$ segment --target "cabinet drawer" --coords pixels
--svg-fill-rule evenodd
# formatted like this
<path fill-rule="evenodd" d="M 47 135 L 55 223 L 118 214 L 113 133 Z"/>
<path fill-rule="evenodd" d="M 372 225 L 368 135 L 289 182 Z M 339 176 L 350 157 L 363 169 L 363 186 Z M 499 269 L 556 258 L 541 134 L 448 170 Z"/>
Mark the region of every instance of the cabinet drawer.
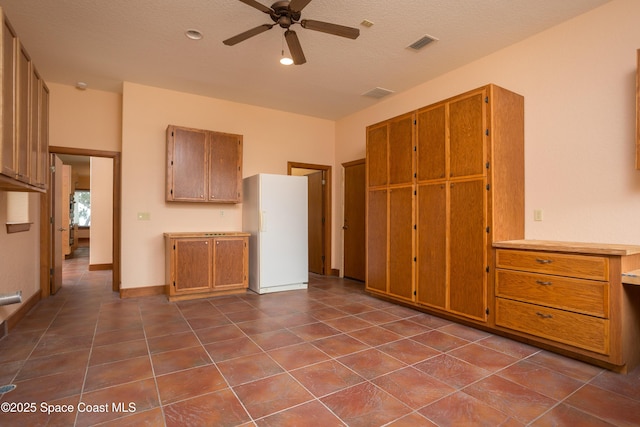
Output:
<path fill-rule="evenodd" d="M 500 268 L 533 272 L 594 280 L 608 281 L 609 271 L 609 263 L 607 257 L 564 254 L 545 252 L 506 250 L 496 250 L 496 267 Z"/>
<path fill-rule="evenodd" d="M 609 318 L 609 286 L 608 282 L 568 278 L 532 273 L 503 270 L 497 270 L 496 277 L 496 295 L 508 298 L 581 313 L 605 318 Z"/>
<path fill-rule="evenodd" d="M 605 319 L 579 314 L 501 298 L 496 298 L 496 325 L 545 338 L 602 354 L 609 354 L 609 321 Z"/>

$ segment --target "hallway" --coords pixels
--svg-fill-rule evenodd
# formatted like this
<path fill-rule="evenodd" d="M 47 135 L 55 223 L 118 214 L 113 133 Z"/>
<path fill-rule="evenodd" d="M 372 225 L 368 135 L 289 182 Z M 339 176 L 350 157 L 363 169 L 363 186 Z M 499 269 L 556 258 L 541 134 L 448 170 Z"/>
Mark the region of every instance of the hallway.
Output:
<path fill-rule="evenodd" d="M 15 384 L 18 388 L 1 396 L 0 426 L 54 425 L 77 426 L 99 425 L 204 426 L 363 426 L 554 425 L 625 426 L 640 425 L 640 368 L 627 377 L 365 295 L 362 283 L 313 275 L 308 290 L 258 296 L 253 293 L 170 304 L 164 296 L 122 300 L 111 289 L 111 271 L 87 271 L 88 251 L 81 247 L 64 270 L 63 289 L 56 295 L 39 303 L 19 325 L 0 342 L 0 384 Z M 59 411 L 49 415 L 42 411 L 48 408 Z"/>

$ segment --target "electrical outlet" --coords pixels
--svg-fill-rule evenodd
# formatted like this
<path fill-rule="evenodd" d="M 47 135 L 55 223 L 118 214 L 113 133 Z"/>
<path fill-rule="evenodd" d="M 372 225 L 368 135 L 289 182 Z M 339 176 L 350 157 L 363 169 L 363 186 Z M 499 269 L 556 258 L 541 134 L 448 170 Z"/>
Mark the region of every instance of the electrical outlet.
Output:
<path fill-rule="evenodd" d="M 139 212 L 137 215 L 137 219 L 140 221 L 149 221 L 150 219 L 150 213 L 148 212 Z"/>
<path fill-rule="evenodd" d="M 543 221 L 543 211 L 540 209 L 535 209 L 534 212 L 534 221 Z"/>
<path fill-rule="evenodd" d="M 225 216 L 225 212 L 224 210 L 220 210 L 219 213 L 221 217 L 224 217 Z"/>

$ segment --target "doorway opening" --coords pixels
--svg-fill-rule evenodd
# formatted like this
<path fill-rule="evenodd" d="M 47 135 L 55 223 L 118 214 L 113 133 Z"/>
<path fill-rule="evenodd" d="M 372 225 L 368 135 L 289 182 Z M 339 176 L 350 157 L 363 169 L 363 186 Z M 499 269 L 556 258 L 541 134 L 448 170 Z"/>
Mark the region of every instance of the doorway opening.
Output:
<path fill-rule="evenodd" d="M 324 275 L 340 275 L 331 269 L 331 166 L 294 162 L 287 162 L 288 175 L 307 176 L 309 181 L 309 272 Z"/>
<path fill-rule="evenodd" d="M 49 153 L 59 156 L 72 158 L 67 156 L 78 157 L 112 159 L 112 205 L 111 209 L 112 217 L 111 238 L 112 242 L 111 253 L 112 263 L 103 269 L 111 269 L 112 279 L 112 290 L 117 292 L 120 290 L 121 272 L 120 246 L 121 238 L 120 202 L 121 198 L 121 172 L 120 153 L 116 152 L 49 146 Z M 41 196 L 40 217 L 41 228 L 40 263 L 40 275 L 41 297 L 46 298 L 55 292 L 56 282 L 60 281 L 62 265 L 57 265 L 54 261 L 55 255 L 53 245 L 54 239 L 52 221 L 54 221 L 52 207 L 60 195 L 53 192 L 54 184 L 50 183 L 49 190 Z M 74 230 L 74 238 L 68 242 L 86 243 L 84 231 Z M 70 212 L 70 205 L 64 207 Z M 102 269 L 99 264 L 96 269 Z"/>

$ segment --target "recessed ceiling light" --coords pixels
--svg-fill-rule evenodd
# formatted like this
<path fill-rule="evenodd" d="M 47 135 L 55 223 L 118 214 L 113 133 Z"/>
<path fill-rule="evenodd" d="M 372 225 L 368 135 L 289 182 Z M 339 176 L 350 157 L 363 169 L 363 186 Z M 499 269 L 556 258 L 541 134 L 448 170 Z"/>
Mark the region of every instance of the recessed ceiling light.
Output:
<path fill-rule="evenodd" d="M 185 35 L 190 39 L 195 40 L 199 40 L 203 38 L 203 37 L 202 33 L 198 30 L 194 29 L 190 29 L 186 31 L 185 30 Z"/>
<path fill-rule="evenodd" d="M 88 86 L 86 82 L 78 81 L 76 84 L 76 88 L 80 90 L 86 90 Z"/>

